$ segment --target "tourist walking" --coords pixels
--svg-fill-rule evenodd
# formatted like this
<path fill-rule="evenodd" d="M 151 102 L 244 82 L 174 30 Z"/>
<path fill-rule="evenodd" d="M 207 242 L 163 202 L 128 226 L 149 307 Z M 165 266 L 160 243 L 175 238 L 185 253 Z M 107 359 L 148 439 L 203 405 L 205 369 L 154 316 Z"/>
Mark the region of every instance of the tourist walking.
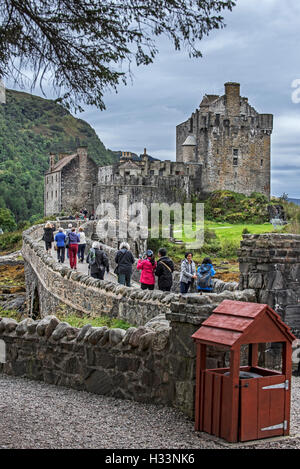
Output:
<path fill-rule="evenodd" d="M 142 290 L 146 290 L 144 289 L 154 290 L 155 282 L 155 271 L 157 263 L 155 260 L 154 255 L 152 250 L 147 250 L 146 253 L 145 257 L 143 260 L 140 255 L 140 257 L 137 264 L 137 269 L 142 271 L 141 272 L 140 281 Z"/>
<path fill-rule="evenodd" d="M 180 283 L 180 293 L 183 294 L 188 293 L 190 287 L 194 281 L 196 278 L 197 280 L 196 268 L 195 264 L 192 258 L 193 258 L 193 254 L 191 252 L 187 252 L 185 255 L 185 259 L 183 260 L 181 264 Z"/>
<path fill-rule="evenodd" d="M 69 234 L 72 230 L 73 225 L 70 223 L 69 225 L 68 223 L 68 228 L 66 229 L 66 233 L 65 246 L 67 250 L 67 258 L 69 258 Z"/>
<path fill-rule="evenodd" d="M 132 266 L 134 264 L 135 260 L 131 251 L 130 252 L 130 247 L 128 243 L 122 242 L 119 250 L 116 255 L 115 260 L 116 264 L 117 264 L 116 268 L 114 272 L 118 275 L 118 283 L 125 285 L 129 287 L 131 286 Z"/>
<path fill-rule="evenodd" d="M 157 266 L 154 274 L 158 277 L 158 286 L 159 290 L 164 291 L 170 291 L 172 286 L 173 280 L 174 263 L 167 255 L 167 250 L 164 248 L 160 248 L 158 252 L 158 256 L 159 258 L 157 262 Z"/>
<path fill-rule="evenodd" d="M 54 241 L 53 230 L 53 228 L 50 222 L 45 223 L 44 232 L 42 239 L 43 239 L 45 243 L 45 247 L 46 251 L 51 250 L 52 246 L 52 242 Z"/>
<path fill-rule="evenodd" d="M 204 258 L 202 264 L 198 267 L 197 272 L 197 290 L 201 293 L 206 291 L 207 292 L 211 292 L 213 289 L 212 282 L 212 278 L 215 274 L 216 273 L 213 266 L 211 261 L 210 258 Z"/>
<path fill-rule="evenodd" d="M 55 239 L 57 251 L 57 258 L 59 263 L 64 263 L 65 257 L 65 242 L 66 236 L 64 232 L 62 227 L 60 227 L 57 234 L 56 234 L 54 239 Z"/>
<path fill-rule="evenodd" d="M 77 268 L 77 261 L 78 245 L 80 240 L 78 235 L 75 230 L 75 227 L 73 227 L 68 235 L 69 241 L 69 254 L 70 268 L 76 270 Z"/>
<path fill-rule="evenodd" d="M 84 230 L 81 226 L 78 231 L 78 233 L 80 240 L 78 246 L 78 258 L 81 263 L 84 261 L 84 256 L 86 245 L 86 239 L 85 235 Z"/>
<path fill-rule="evenodd" d="M 105 271 L 109 272 L 109 263 L 108 258 L 102 247 L 99 242 L 94 241 L 92 247 L 89 251 L 86 261 L 88 262 L 89 266 L 89 272 L 92 277 L 98 279 L 103 280 Z"/>

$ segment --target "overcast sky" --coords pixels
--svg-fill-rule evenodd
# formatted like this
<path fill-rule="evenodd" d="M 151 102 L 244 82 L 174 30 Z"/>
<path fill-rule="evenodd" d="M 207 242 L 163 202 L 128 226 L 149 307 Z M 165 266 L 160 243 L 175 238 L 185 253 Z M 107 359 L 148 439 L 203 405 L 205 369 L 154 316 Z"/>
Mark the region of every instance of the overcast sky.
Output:
<path fill-rule="evenodd" d="M 274 114 L 274 128 L 272 138 L 272 195 L 280 196 L 284 191 L 291 197 L 300 198 L 300 63 L 299 59 L 300 41 L 300 0 L 237 0 L 237 5 L 232 11 L 225 14 L 226 29 L 213 31 L 202 43 L 203 58 L 190 60 L 186 52 L 175 52 L 172 43 L 168 41 L 161 41 L 160 52 L 153 65 L 135 68 L 133 82 L 119 88 L 118 93 L 107 93 L 105 97 L 106 111 L 100 111 L 95 108 L 86 108 L 85 112 L 75 116 L 85 119 L 96 131 L 105 146 L 113 150 L 133 151 L 139 154 L 146 147 L 149 154 L 158 158 L 175 160 L 175 129 L 178 124 L 186 120 L 199 105 L 204 94 L 224 94 L 224 82 L 233 81 L 241 83 L 241 95 L 249 97 L 249 102 L 258 112 Z M 293 81 L 296 87 L 292 88 Z"/>

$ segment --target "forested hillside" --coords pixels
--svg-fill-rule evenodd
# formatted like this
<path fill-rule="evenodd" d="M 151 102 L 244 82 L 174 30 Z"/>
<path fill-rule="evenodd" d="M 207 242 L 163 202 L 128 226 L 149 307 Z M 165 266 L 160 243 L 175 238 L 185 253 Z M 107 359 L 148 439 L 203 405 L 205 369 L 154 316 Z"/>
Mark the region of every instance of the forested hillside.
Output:
<path fill-rule="evenodd" d="M 48 169 L 50 152 L 71 152 L 81 145 L 87 145 L 89 154 L 98 164 L 107 164 L 116 161 L 117 157 L 111 151 L 106 149 L 90 125 L 83 120 L 74 118 L 66 109 L 52 101 L 25 93 L 10 90 L 6 90 L 6 104 L 0 104 L 0 208 L 9 208 L 15 216 L 17 222 L 30 219 L 34 215 L 43 216 L 43 173 Z"/>

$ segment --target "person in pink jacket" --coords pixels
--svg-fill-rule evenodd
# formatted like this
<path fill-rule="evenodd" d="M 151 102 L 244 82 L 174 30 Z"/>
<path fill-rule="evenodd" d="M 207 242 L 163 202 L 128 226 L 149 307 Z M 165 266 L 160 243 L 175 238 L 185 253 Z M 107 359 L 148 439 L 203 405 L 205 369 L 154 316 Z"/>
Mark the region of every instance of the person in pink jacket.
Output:
<path fill-rule="evenodd" d="M 154 254 L 151 250 L 147 250 L 145 259 L 141 259 L 141 258 L 138 260 L 137 269 L 142 271 L 141 272 L 140 281 L 142 290 L 146 290 L 144 289 L 154 290 L 155 282 L 155 271 L 157 263 L 154 258 Z"/>

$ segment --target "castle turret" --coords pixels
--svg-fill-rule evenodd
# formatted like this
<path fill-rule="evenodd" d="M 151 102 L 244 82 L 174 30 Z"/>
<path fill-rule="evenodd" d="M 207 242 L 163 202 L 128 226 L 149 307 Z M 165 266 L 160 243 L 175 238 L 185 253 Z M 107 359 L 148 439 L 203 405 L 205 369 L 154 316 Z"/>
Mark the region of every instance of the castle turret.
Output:
<path fill-rule="evenodd" d="M 182 161 L 185 163 L 195 162 L 195 153 L 196 143 L 196 139 L 194 135 L 190 134 L 186 139 L 182 145 Z"/>

